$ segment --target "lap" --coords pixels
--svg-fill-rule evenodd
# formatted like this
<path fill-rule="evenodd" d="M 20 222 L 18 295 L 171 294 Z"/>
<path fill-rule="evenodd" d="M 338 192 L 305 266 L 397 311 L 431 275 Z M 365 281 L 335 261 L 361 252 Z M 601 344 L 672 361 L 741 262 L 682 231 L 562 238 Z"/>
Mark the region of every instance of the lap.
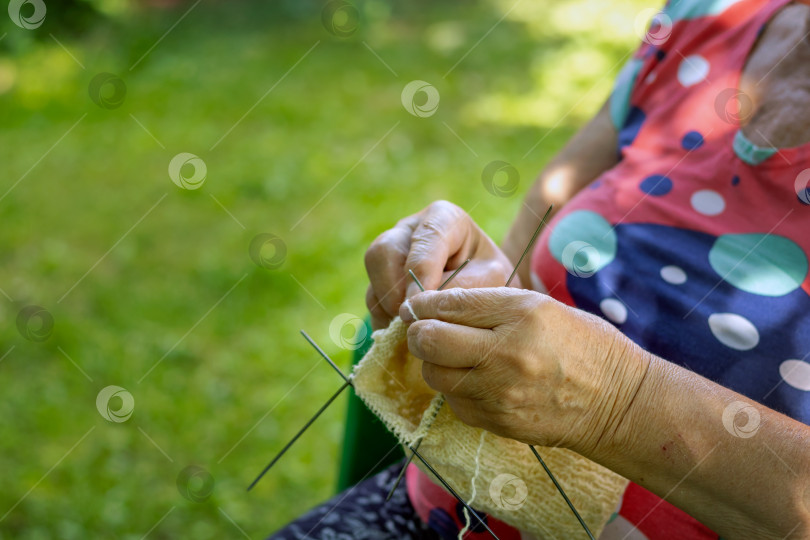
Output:
<path fill-rule="evenodd" d="M 386 503 L 385 499 L 403 464 L 398 464 L 350 488 L 308 512 L 271 536 L 268 540 L 410 540 L 438 540 L 439 537 L 422 523 L 409 501 L 404 481 L 400 483 L 390 500 Z"/>

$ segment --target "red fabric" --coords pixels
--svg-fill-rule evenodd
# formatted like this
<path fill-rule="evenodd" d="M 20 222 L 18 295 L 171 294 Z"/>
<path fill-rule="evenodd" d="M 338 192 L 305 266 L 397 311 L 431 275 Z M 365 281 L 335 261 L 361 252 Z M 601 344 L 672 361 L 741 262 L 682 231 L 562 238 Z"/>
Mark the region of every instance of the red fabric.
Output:
<path fill-rule="evenodd" d="M 716 110 L 716 96 L 725 89 L 738 88 L 742 70 L 763 25 L 789 1 L 743 0 L 717 15 L 675 22 L 670 38 L 658 48 L 644 44 L 635 56 L 645 59 L 632 93 L 631 103 L 643 109 L 646 118 L 631 144 L 621 149 L 622 161 L 574 198 L 545 229 L 532 256 L 532 270 L 555 298 L 569 305 L 575 305 L 567 286 L 567 271 L 549 251 L 549 236 L 556 223 L 575 210 L 592 210 L 612 224 L 657 224 L 703 232 L 717 236 L 727 233 L 762 233 L 761 223 L 780 223 L 770 232 L 790 238 L 810 254 L 810 235 L 800 233 L 807 227 L 807 212 L 796 198 L 793 182 L 800 165 L 810 169 L 810 144 L 783 150 L 757 166 L 745 163 L 734 153 L 733 140 L 739 127 L 722 118 Z M 618 513 L 646 537 L 654 540 L 715 539 L 719 536 L 682 511 L 632 482 L 625 494 Z M 408 493 L 422 520 L 429 521 L 431 511 L 438 508 L 456 517 L 456 501 L 412 464 L 406 475 Z M 708 187 L 722 196 L 727 208 L 721 217 L 697 213 L 689 202 L 696 191 Z M 710 65 L 706 78 L 686 86 L 677 77 L 684 58 L 699 55 Z M 665 170 L 675 186 L 664 196 L 650 196 L 638 188 L 641 179 Z M 489 524 L 504 540 L 521 538 L 517 531 L 489 517 Z M 682 138 L 693 131 L 703 135 L 702 145 L 687 152 L 683 147 Z M 464 536 L 475 540 L 489 537 L 485 532 Z M 801 287 L 810 294 L 810 275 Z M 799 210 L 785 216 L 788 204 Z M 754 208 L 758 220 L 749 219 Z M 734 184 L 727 179 L 738 177 Z"/>

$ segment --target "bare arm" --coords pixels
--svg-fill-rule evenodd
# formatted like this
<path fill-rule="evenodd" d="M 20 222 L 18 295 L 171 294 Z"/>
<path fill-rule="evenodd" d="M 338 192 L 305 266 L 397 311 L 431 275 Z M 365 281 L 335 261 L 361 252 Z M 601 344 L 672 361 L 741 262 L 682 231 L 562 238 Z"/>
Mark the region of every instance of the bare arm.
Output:
<path fill-rule="evenodd" d="M 652 357 L 645 377 L 627 413 L 613 436 L 590 457 L 659 495 L 696 518 L 726 538 L 767 539 L 810 538 L 810 427 L 770 409 L 663 359 Z"/>
<path fill-rule="evenodd" d="M 501 248 L 512 263 L 516 263 L 549 205 L 553 204 L 556 211 L 581 190 L 600 175 L 611 168 L 618 162 L 617 141 L 617 132 L 611 121 L 607 102 L 595 117 L 578 132 L 546 167 L 530 189 L 516 219 L 504 240 Z M 523 288 L 530 288 L 528 257 L 522 264 L 518 274 Z"/>
<path fill-rule="evenodd" d="M 567 447 L 646 488 L 690 514 L 726 539 L 810 539 L 810 427 L 643 350 L 606 321 L 532 291 L 500 287 L 488 289 L 430 291 L 412 297 L 399 314 L 409 324 L 408 341 L 411 352 L 425 361 L 422 370 L 426 383 L 445 395 L 455 414 L 464 422 L 530 444 Z"/>

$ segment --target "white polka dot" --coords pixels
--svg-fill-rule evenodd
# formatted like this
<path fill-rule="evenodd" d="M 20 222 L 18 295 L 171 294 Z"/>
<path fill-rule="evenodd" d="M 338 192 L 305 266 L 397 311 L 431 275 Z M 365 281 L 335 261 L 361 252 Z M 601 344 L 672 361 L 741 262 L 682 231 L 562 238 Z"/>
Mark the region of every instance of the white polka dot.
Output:
<path fill-rule="evenodd" d="M 627 319 L 628 314 L 626 306 L 616 299 L 609 298 L 603 300 L 600 304 L 600 308 L 607 318 L 617 324 L 623 324 Z"/>
<path fill-rule="evenodd" d="M 708 321 L 712 334 L 724 345 L 735 350 L 746 351 L 752 349 L 759 343 L 760 337 L 757 328 L 746 318 L 736 314 L 728 313 L 718 313 L 710 315 Z"/>
<path fill-rule="evenodd" d="M 688 87 L 701 82 L 706 78 L 710 70 L 710 64 L 705 58 L 699 55 L 692 55 L 683 59 L 679 65 L 677 76 L 679 81 L 683 86 Z"/>
<path fill-rule="evenodd" d="M 709 216 L 714 216 L 723 212 L 726 205 L 724 198 L 717 192 L 710 190 L 702 190 L 694 193 L 691 198 L 691 204 L 694 210 L 702 214 Z"/>
<path fill-rule="evenodd" d="M 661 267 L 660 274 L 663 280 L 674 285 L 681 285 L 687 281 L 687 276 L 684 270 L 678 266 L 670 265 L 670 266 Z"/>
<path fill-rule="evenodd" d="M 646 83 L 649 84 L 653 83 L 656 79 L 657 77 L 657 73 L 653 72 L 652 72 L 647 76 L 646 81 Z"/>
<path fill-rule="evenodd" d="M 810 391 L 810 363 L 800 360 L 787 360 L 781 363 L 779 370 L 781 377 L 791 386 L 800 390 L 806 391 Z"/>

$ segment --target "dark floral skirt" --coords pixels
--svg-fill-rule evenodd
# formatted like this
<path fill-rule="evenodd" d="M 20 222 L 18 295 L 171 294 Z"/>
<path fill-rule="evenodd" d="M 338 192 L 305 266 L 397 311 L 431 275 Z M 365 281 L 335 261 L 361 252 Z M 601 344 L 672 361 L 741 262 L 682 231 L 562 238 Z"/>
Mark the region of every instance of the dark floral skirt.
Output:
<path fill-rule="evenodd" d="M 397 464 L 339 494 L 308 512 L 271 536 L 270 540 L 440 540 L 439 535 L 421 522 L 408 498 L 404 478 L 388 502 L 385 499 L 403 464 Z"/>

